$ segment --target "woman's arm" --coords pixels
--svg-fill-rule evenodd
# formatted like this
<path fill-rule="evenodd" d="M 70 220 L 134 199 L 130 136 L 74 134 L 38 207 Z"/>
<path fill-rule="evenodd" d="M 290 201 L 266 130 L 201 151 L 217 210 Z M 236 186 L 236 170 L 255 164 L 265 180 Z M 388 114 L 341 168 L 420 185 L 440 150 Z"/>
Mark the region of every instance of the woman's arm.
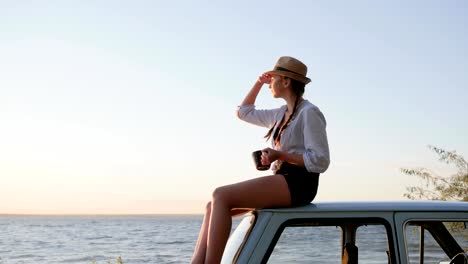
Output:
<path fill-rule="evenodd" d="M 299 154 L 294 154 L 283 151 L 280 151 L 269 148 L 267 148 L 262 150 L 263 154 L 262 155 L 262 164 L 265 165 L 271 164 L 273 162 L 277 160 L 280 160 L 297 166 L 304 167 L 305 167 L 304 158 L 303 160 L 303 155 Z"/>
<path fill-rule="evenodd" d="M 303 112 L 304 117 L 303 121 L 304 131 L 304 139 L 305 151 L 303 155 L 304 163 L 308 171 L 313 172 L 322 173 L 326 171 L 329 166 L 330 162 L 330 158 L 328 142 L 326 130 L 326 122 L 324 117 L 321 111 L 317 108 L 310 108 Z"/>
<path fill-rule="evenodd" d="M 258 79 L 253 86 L 240 105 L 241 106 L 250 105 L 254 105 L 257 97 L 264 83 L 265 84 L 269 84 L 271 79 L 271 76 L 267 74 L 262 74 Z"/>
<path fill-rule="evenodd" d="M 258 79 L 250 91 L 246 96 L 243 101 L 238 107 L 237 111 L 237 115 L 241 120 L 260 126 L 269 128 L 276 122 L 277 114 L 281 111 L 285 111 L 280 109 L 257 110 L 254 105 L 257 97 L 263 85 L 270 83 L 271 76 L 267 74 L 262 74 Z"/>

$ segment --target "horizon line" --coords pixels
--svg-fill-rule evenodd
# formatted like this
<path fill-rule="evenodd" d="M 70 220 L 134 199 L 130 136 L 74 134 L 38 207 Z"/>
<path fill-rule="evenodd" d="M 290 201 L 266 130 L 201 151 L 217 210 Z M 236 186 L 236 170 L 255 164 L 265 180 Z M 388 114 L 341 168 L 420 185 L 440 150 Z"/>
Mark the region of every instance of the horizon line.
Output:
<path fill-rule="evenodd" d="M 118 217 L 139 216 L 143 217 L 146 216 L 188 216 L 203 215 L 203 213 L 127 213 L 129 214 L 121 213 L 66 213 L 59 214 L 53 213 L 11 213 L 13 214 L 7 213 L 0 213 L 0 217 L 4 217 L 27 216 L 32 216 L 30 217 L 39 216 L 59 216 L 68 217 L 91 216 L 114 216 Z"/>

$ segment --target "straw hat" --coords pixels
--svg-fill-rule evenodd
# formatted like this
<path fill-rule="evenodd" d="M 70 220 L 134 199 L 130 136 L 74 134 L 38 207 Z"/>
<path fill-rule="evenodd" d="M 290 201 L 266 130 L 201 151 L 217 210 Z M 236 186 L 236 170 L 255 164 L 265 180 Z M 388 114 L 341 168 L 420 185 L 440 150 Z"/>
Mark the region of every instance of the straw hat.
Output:
<path fill-rule="evenodd" d="M 291 78 L 307 84 L 311 81 L 307 76 L 306 78 L 307 72 L 307 66 L 300 61 L 292 57 L 284 56 L 279 58 L 273 70 L 265 72 L 267 74 L 274 74 L 283 76 Z"/>

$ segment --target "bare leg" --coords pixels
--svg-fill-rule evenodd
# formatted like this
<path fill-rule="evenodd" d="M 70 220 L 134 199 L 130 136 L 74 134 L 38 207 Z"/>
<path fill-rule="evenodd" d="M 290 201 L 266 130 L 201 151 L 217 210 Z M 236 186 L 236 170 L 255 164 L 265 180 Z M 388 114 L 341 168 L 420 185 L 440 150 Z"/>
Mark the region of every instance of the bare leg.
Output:
<path fill-rule="evenodd" d="M 193 264 L 204 263 L 206 254 L 207 246 L 207 242 L 208 230 L 211 214 L 211 202 L 208 202 L 202 224 L 201 228 L 197 242 L 191 262 Z M 231 217 L 240 216 L 254 209 L 240 208 L 235 208 L 230 211 Z"/>
<path fill-rule="evenodd" d="M 231 208 L 254 208 L 277 207 L 286 207 L 291 205 L 289 190 L 286 181 L 282 175 L 274 175 L 254 179 L 238 183 L 217 188 L 213 194 L 210 222 L 208 230 L 207 247 L 205 262 L 211 264 L 220 262 L 230 231 L 232 222 L 231 213 Z"/>
<path fill-rule="evenodd" d="M 199 235 L 192 259 L 191 263 L 194 264 L 203 263 L 205 262 L 205 258 L 207 245 L 207 238 L 208 230 L 211 214 L 211 202 L 208 202 L 207 206 L 206 204 L 206 209 Z"/>

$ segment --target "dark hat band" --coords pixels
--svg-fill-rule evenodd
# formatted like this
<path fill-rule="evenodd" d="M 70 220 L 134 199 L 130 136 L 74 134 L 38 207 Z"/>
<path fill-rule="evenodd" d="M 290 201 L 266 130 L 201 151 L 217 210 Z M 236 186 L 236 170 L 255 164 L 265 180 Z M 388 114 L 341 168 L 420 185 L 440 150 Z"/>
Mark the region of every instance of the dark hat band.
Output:
<path fill-rule="evenodd" d="M 289 72 L 303 76 L 304 76 L 304 75 L 290 70 L 282 67 L 277 66 L 276 68 L 275 66 L 275 71 L 282 71 Z"/>

